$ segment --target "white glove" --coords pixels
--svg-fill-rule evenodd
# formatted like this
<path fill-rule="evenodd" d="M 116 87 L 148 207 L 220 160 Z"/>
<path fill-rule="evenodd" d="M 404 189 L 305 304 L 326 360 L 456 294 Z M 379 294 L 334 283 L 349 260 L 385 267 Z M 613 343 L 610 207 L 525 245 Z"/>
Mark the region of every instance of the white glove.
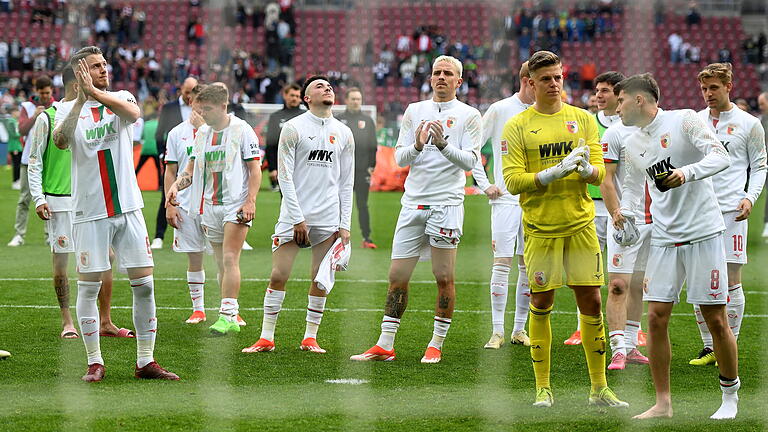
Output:
<path fill-rule="evenodd" d="M 636 243 L 640 239 L 640 234 L 634 222 L 634 217 L 630 216 L 625 216 L 624 224 L 622 229 L 614 231 L 613 236 L 614 240 L 621 246 L 630 246 Z"/>
<path fill-rule="evenodd" d="M 547 185 L 558 179 L 564 178 L 574 172 L 578 168 L 579 164 L 583 162 L 584 158 L 583 154 L 586 147 L 577 147 L 559 163 L 554 166 L 541 171 L 536 175 L 542 185 Z"/>
<path fill-rule="evenodd" d="M 587 179 L 592 176 L 593 172 L 593 166 L 589 163 L 590 157 L 590 153 L 589 146 L 586 145 L 584 139 L 580 137 L 578 144 L 577 150 L 582 149 L 584 159 L 579 164 L 576 170 L 582 179 Z"/>

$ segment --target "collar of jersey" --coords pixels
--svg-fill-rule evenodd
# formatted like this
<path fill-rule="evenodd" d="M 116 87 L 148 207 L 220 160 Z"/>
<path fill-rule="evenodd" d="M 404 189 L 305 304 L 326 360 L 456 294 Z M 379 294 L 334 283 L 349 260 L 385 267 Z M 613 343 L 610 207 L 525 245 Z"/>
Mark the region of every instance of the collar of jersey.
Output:
<path fill-rule="evenodd" d="M 646 126 L 640 129 L 644 132 L 651 135 L 659 128 L 663 121 L 661 118 L 665 112 L 662 108 L 658 108 L 657 114 L 652 122 Z"/>
<path fill-rule="evenodd" d="M 719 113 L 718 122 L 718 123 L 724 121 L 730 120 L 734 115 L 737 112 L 734 110 L 739 109 L 733 102 L 729 102 L 731 103 L 731 109 L 727 111 L 723 111 Z M 707 112 L 709 117 L 712 118 L 711 111 L 708 107 Z"/>
<path fill-rule="evenodd" d="M 438 110 L 441 111 L 453 108 L 456 104 L 459 101 L 454 97 L 453 99 L 447 102 L 437 102 L 433 100 L 432 101 L 435 105 Z"/>
<path fill-rule="evenodd" d="M 322 125 L 326 125 L 330 123 L 330 121 L 334 118 L 332 113 L 330 117 L 325 118 L 321 118 L 315 115 L 308 110 L 307 109 L 306 113 L 311 120 L 315 123 L 322 126 Z"/>

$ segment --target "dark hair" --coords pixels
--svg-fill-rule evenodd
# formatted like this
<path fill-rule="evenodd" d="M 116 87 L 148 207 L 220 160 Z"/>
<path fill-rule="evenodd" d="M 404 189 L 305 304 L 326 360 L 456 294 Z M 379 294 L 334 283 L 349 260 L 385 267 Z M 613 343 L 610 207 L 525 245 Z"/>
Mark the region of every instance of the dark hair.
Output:
<path fill-rule="evenodd" d="M 650 73 L 644 73 L 642 74 L 634 75 L 623 80 L 614 86 L 614 94 L 618 95 L 622 90 L 626 93 L 634 93 L 641 92 L 645 93 L 653 98 L 656 103 L 660 100 L 660 91 L 657 82 Z"/>
<path fill-rule="evenodd" d="M 532 74 L 539 69 L 546 67 L 557 65 L 561 64 L 560 58 L 553 52 L 547 51 L 541 50 L 543 51 L 538 51 L 533 54 L 528 61 L 528 69 L 530 74 Z"/>
<path fill-rule="evenodd" d="M 315 75 L 306 79 L 301 89 L 300 98 L 303 104 L 308 107 L 308 104 L 304 100 L 305 94 L 306 96 L 306 91 L 309 86 L 313 81 L 320 80 L 324 80 L 329 82 L 328 76 L 322 75 Z"/>
<path fill-rule="evenodd" d="M 351 87 L 347 89 L 345 94 L 345 98 L 347 98 L 349 97 L 351 93 L 356 92 L 360 93 L 360 94 L 362 98 L 362 90 L 358 87 Z"/>
<path fill-rule="evenodd" d="M 606 83 L 611 86 L 614 87 L 620 82 L 626 78 L 625 75 L 620 72 L 614 71 L 609 71 L 601 74 L 596 77 L 593 81 L 594 88 L 599 83 Z"/>
<path fill-rule="evenodd" d="M 83 59 L 91 55 L 103 55 L 101 49 L 95 46 L 88 46 L 82 48 L 75 53 L 70 59 L 70 66 L 74 66 L 78 64 L 79 60 Z"/>
<path fill-rule="evenodd" d="M 71 83 L 75 81 L 76 79 L 74 72 L 72 68 L 68 66 L 65 66 L 62 71 L 61 71 L 63 84 L 65 88 Z"/>
<path fill-rule="evenodd" d="M 285 85 L 281 90 L 282 94 L 286 94 L 288 91 L 292 90 L 296 90 L 301 91 L 301 86 L 294 82 L 295 83 L 290 83 Z"/>
<path fill-rule="evenodd" d="M 43 89 L 47 87 L 52 87 L 52 81 L 47 75 L 43 75 L 38 77 L 35 80 L 35 90 L 39 90 Z"/>

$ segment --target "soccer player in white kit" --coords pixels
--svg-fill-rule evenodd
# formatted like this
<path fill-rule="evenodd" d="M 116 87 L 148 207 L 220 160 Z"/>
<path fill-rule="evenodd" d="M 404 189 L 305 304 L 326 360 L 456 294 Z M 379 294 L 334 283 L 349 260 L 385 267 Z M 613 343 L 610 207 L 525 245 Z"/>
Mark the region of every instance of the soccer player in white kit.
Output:
<path fill-rule="evenodd" d="M 100 348 L 97 298 L 101 285 L 101 273 L 111 268 L 109 257 L 111 246 L 119 259 L 119 266 L 126 269 L 133 292 L 133 316 L 137 342 L 137 358 L 135 378 L 178 380 L 178 376 L 160 367 L 153 358 L 157 323 L 155 310 L 152 255 L 143 216 L 141 210 L 143 203 L 133 168 L 132 125 L 141 114 L 133 96 L 127 91 L 111 92 L 106 90 L 109 84 L 107 64 L 99 48 L 91 46 L 83 48 L 73 55 L 70 61 L 78 81 L 78 96 L 70 112 L 54 132 L 54 144 L 60 149 L 72 148 L 73 232 L 79 277 L 76 309 L 81 332 L 88 356 L 88 371 L 82 379 L 88 382 L 102 381 L 105 370 Z"/>
<path fill-rule="evenodd" d="M 668 332 L 669 321 L 674 304 L 678 302 L 683 283 L 687 283 L 687 301 L 692 304 L 698 304 L 713 336 L 715 350 L 718 354 L 722 405 L 710 418 L 717 419 L 734 418 L 737 412 L 739 380 L 736 342 L 728 325 L 725 310 L 727 291 L 727 274 L 723 233 L 725 227 L 710 177 L 727 168 L 731 162 L 726 149 L 696 113 L 691 110 L 664 111 L 658 108 L 659 87 L 649 73 L 626 78 L 616 86 L 619 96 L 619 111 L 623 124 L 640 129 L 626 138 L 626 174 L 622 189 L 621 206 L 614 215 L 614 227 L 629 233 L 633 217 L 644 193 L 643 186 L 648 180 L 653 224 L 643 300 L 648 303 L 649 337 L 648 343 L 651 372 L 656 392 L 656 405 L 634 418 L 643 419 L 672 416 L 670 385 L 671 349 Z"/>
<path fill-rule="evenodd" d="M 612 224 L 607 224 L 606 241 L 609 280 L 606 309 L 610 346 L 612 354 L 608 370 L 623 370 L 627 363 L 638 364 L 648 364 L 648 359 L 637 350 L 638 336 L 643 309 L 642 294 L 642 283 L 650 245 L 650 232 L 652 219 L 649 211 L 650 199 L 645 193 L 634 219 L 641 236 L 640 240 L 631 246 L 622 246 L 613 237 L 614 229 Z M 609 71 L 599 75 L 594 80 L 598 98 L 598 106 L 602 109 L 597 115 L 606 170 L 606 176 L 600 188 L 602 198 L 601 203 L 611 215 L 620 205 L 620 194 L 624 173 L 625 155 L 624 142 L 627 136 L 635 131 L 634 127 L 624 126 L 616 112 L 618 98 L 613 87 L 626 77 L 619 72 Z M 600 117 L 601 113 L 611 122 L 611 126 L 603 129 L 604 122 Z"/>
<path fill-rule="evenodd" d="M 530 347 L 530 340 L 525 329 L 529 311 L 530 291 L 523 254 L 523 238 L 522 213 L 518 195 L 512 195 L 507 191 L 502 172 L 502 156 L 508 153 L 507 144 L 501 137 L 505 123 L 512 117 L 528 108 L 534 101 L 534 92 L 528 81 L 529 75 L 527 62 L 523 62 L 519 73 L 521 90 L 510 97 L 494 103 L 488 109 L 483 117 L 483 143 L 491 139 L 493 154 L 494 184 L 490 183 L 480 160 L 476 164 L 472 172 L 479 186 L 488 197 L 491 208 L 492 249 L 494 254 L 494 261 L 491 275 L 490 290 L 492 313 L 492 335 L 484 347 L 491 349 L 498 349 L 504 344 L 504 327 L 508 289 L 508 278 L 515 254 L 518 259 L 518 277 L 516 286 L 514 326 L 510 342 Z"/>
<path fill-rule="evenodd" d="M 432 99 L 410 104 L 405 112 L 396 148 L 396 161 L 400 167 L 411 166 L 405 185 L 405 192 L 401 200 L 402 206 L 394 234 L 385 313 L 381 326 L 381 334 L 376 344 L 362 354 L 350 356 L 353 361 L 391 361 L 395 359 L 394 339 L 407 304 L 409 280 L 420 257 L 431 253 L 432 267 L 438 290 L 435 311 L 433 336 L 422 359 L 421 363 L 438 363 L 441 359 L 443 342 L 451 324 L 455 300 L 454 276 L 457 247 L 462 233 L 465 172 L 473 169 L 479 159 L 483 136 L 480 111 L 456 100 L 456 91 L 462 84 L 462 63 L 452 56 L 439 56 L 433 62 L 431 75 Z"/>
<path fill-rule="evenodd" d="M 195 211 L 190 212 L 190 189 L 185 189 L 179 192 L 177 199 L 179 206 L 166 206 L 166 218 L 168 222 L 174 229 L 174 239 L 172 249 L 179 253 L 186 253 L 188 258 L 187 275 L 187 280 L 193 311 L 185 323 L 196 324 L 206 321 L 204 298 L 205 272 L 203 266 L 203 254 L 206 248 L 206 239 L 201 222 L 201 214 Z M 188 120 L 184 121 L 169 131 L 166 141 L 166 154 L 164 159 L 166 166 L 164 178 L 165 193 L 167 193 L 179 173 L 179 166 L 184 170 L 187 166 L 194 147 L 194 142 L 197 132 L 205 123 L 196 108 L 194 100 L 204 86 L 199 84 L 192 89 L 190 99 L 193 108 Z"/>
<path fill-rule="evenodd" d="M 339 236 L 345 245 L 349 244 L 354 180 L 354 140 L 351 129 L 332 116 L 331 109 L 335 100 L 333 88 L 325 76 L 308 77 L 302 88 L 301 97 L 308 111 L 287 121 L 281 130 L 278 145 L 278 182 L 283 196 L 279 216 L 272 239 L 273 262 L 270 280 L 264 298 L 264 314 L 260 339 L 241 351 L 247 353 L 267 352 L 275 350 L 274 335 L 277 319 L 285 297 L 286 286 L 296 256 L 300 248 L 311 247 L 312 258 L 305 333 L 300 346 L 301 350 L 321 354 L 327 352 L 317 343 L 317 334 L 324 312 L 327 293 L 314 281 L 323 259 L 335 241 Z"/>
<path fill-rule="evenodd" d="M 759 120 L 731 103 L 729 94 L 733 86 L 733 75 L 730 63 L 715 63 L 707 66 L 697 75 L 704 101 L 709 106 L 698 113 L 727 149 L 731 160 L 730 167 L 713 177 L 713 183 L 717 185 L 716 194 L 726 227 L 724 236 L 728 274 L 728 294 L 726 311 L 730 328 L 738 340 L 745 307 L 745 298 L 742 286 L 742 268 L 747 262 L 747 245 L 748 217 L 762 190 L 766 177 L 766 158 L 765 133 Z M 704 346 L 698 357 L 688 362 L 693 365 L 708 365 L 716 362 L 712 338 L 698 305 L 693 306 Z"/>
<path fill-rule="evenodd" d="M 212 335 L 220 336 L 241 331 L 238 322 L 241 277 L 239 264 L 242 247 L 255 214 L 255 203 L 261 181 L 259 143 L 258 138 L 250 125 L 232 114 L 227 114 L 228 90 L 224 85 L 208 85 L 203 88 L 195 98 L 195 107 L 205 122 L 195 134 L 194 146 L 185 169 L 169 189 L 166 198 L 166 206 L 179 206 L 178 196 L 180 191 L 189 187 L 189 213 L 202 212 L 201 223 L 205 235 L 212 246 L 220 280 L 221 300 L 218 320 L 209 328 Z"/>

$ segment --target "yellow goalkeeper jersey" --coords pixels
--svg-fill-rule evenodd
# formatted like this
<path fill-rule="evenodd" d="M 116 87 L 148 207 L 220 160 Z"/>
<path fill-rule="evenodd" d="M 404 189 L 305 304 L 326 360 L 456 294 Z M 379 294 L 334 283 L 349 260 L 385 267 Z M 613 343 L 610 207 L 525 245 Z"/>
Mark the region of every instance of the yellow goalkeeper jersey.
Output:
<path fill-rule="evenodd" d="M 531 107 L 511 119 L 505 124 L 502 136 L 502 156 L 504 181 L 511 194 L 520 194 L 520 201 L 523 211 L 523 221 L 525 233 L 531 236 L 548 238 L 565 237 L 581 231 L 594 219 L 594 205 L 587 190 L 587 183 L 575 172 L 538 189 L 535 182 L 535 173 L 558 164 L 579 144 L 579 140 L 583 138 L 590 150 L 590 163 L 598 169 L 599 174 L 593 184 L 599 185 L 606 174 L 595 117 L 586 111 L 564 103 L 561 110 L 554 114 L 542 114 Z"/>

